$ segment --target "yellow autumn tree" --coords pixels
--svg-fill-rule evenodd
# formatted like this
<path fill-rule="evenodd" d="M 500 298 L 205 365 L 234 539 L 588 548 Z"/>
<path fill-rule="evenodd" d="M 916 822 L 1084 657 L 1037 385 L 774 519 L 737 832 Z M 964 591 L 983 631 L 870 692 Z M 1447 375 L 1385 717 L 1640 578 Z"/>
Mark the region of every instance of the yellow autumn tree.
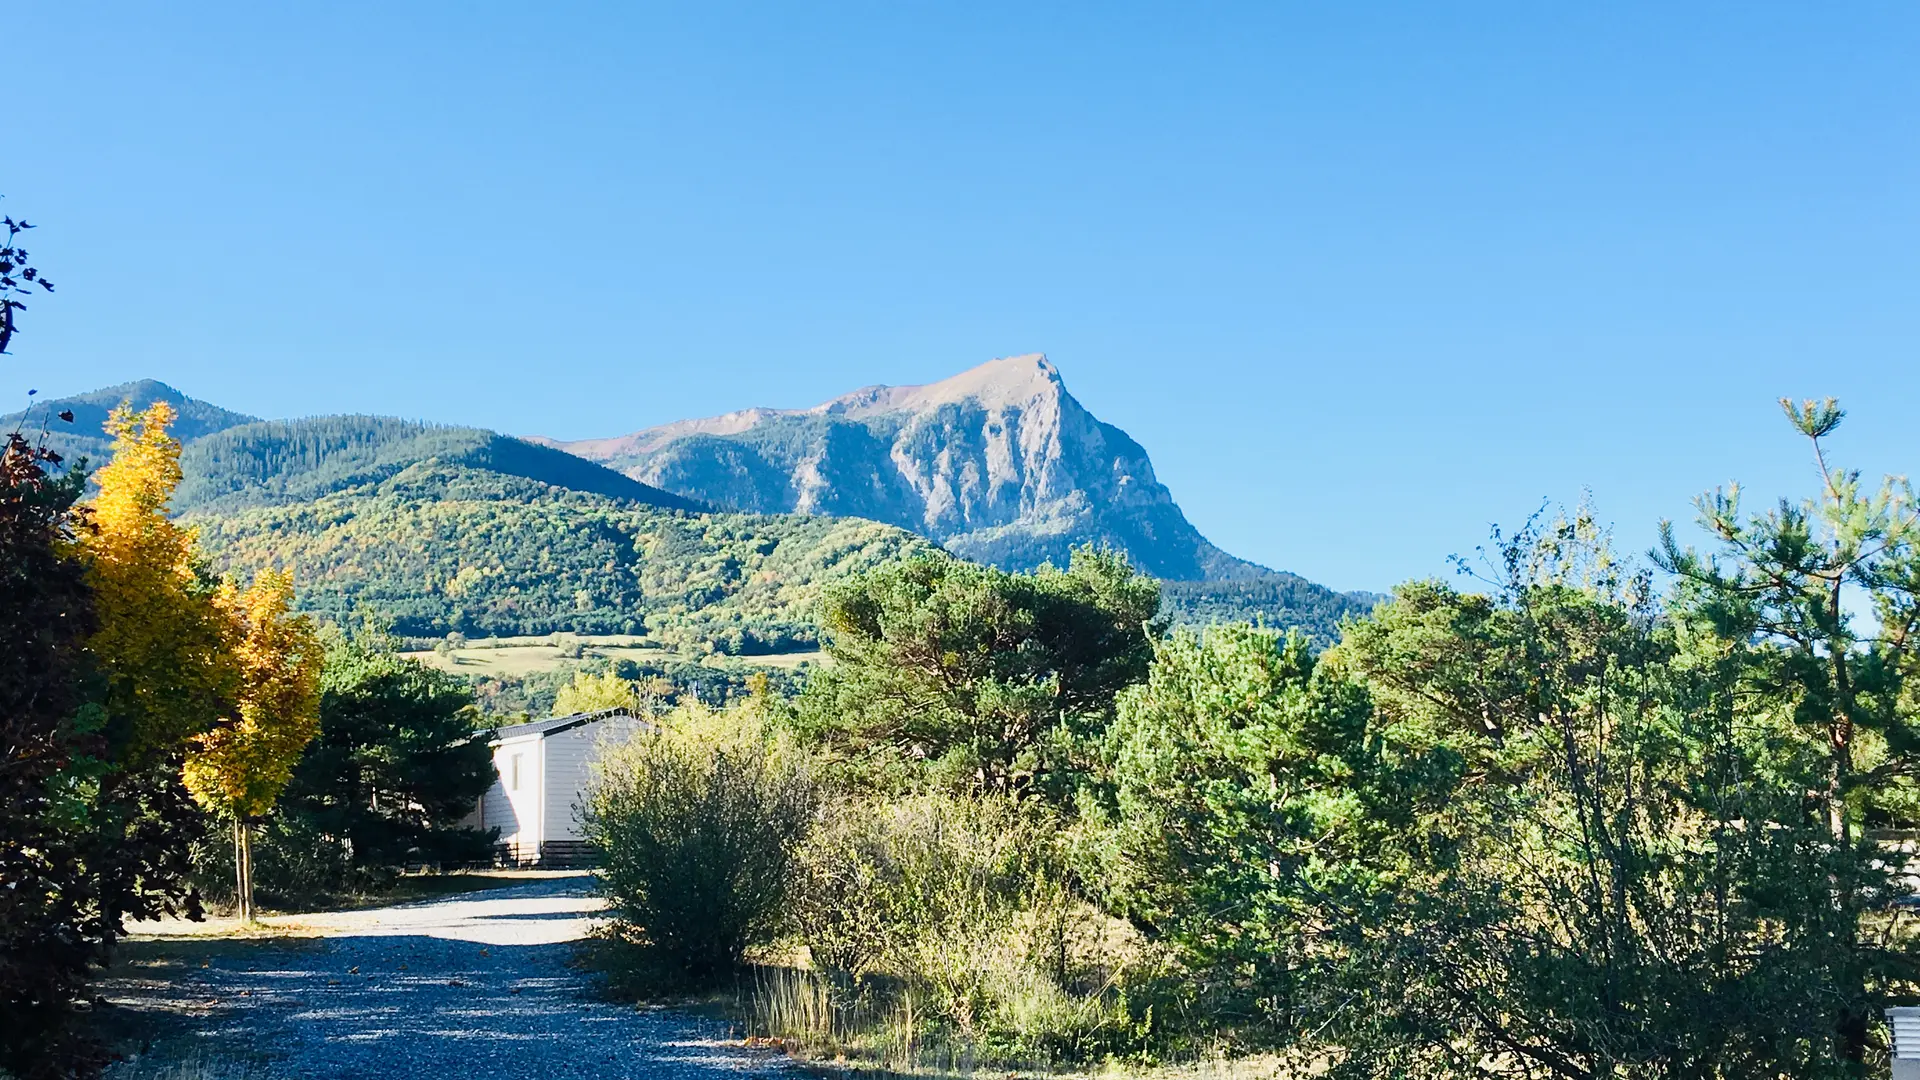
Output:
<path fill-rule="evenodd" d="M 176 855 L 199 829 L 198 817 L 178 798 L 180 762 L 190 740 L 234 710 L 240 677 L 232 653 L 232 621 L 215 604 L 215 588 L 196 571 L 193 534 L 167 518 L 168 505 L 181 478 L 180 443 L 168 433 L 175 411 L 163 401 L 137 414 L 124 403 L 112 411 L 104 428 L 114 441 L 110 461 L 94 475 L 99 489 L 77 543 L 96 608 L 96 626 L 87 648 L 101 680 L 106 764 L 93 797 L 90 826 L 103 923 L 116 932 L 122 911 L 153 912 L 183 896 Z"/>
<path fill-rule="evenodd" d="M 672 693 L 673 687 L 670 681 L 657 677 L 642 681 L 625 680 L 611 670 L 598 675 L 582 671 L 576 674 L 572 683 L 561 688 L 556 697 L 554 711 L 556 715 L 597 711 L 614 708 L 624 708 L 640 714 L 651 713 L 655 701 Z"/>
<path fill-rule="evenodd" d="M 122 765 L 134 765 L 174 752 L 230 709 L 238 680 L 229 649 L 228 624 L 195 571 L 193 535 L 167 518 L 167 506 L 181 478 L 179 442 L 167 432 L 175 413 L 162 401 L 135 415 L 124 403 L 110 414 L 105 430 L 115 438 L 111 460 L 94 475 L 100 491 L 92 503 L 92 527 L 80 539 L 98 615 L 98 628 L 88 645 L 106 680 L 115 756 Z"/>
<path fill-rule="evenodd" d="M 286 785 L 303 751 L 319 729 L 319 684 L 323 651 L 308 617 L 292 614 L 293 582 L 290 574 L 266 570 L 243 592 L 230 582 L 222 586 L 216 602 L 233 622 L 233 655 L 239 674 L 238 706 L 234 713 L 194 739 L 181 775 L 191 795 L 203 806 L 233 820 L 239 915 L 244 922 L 252 919 L 251 820 L 268 812 Z"/>

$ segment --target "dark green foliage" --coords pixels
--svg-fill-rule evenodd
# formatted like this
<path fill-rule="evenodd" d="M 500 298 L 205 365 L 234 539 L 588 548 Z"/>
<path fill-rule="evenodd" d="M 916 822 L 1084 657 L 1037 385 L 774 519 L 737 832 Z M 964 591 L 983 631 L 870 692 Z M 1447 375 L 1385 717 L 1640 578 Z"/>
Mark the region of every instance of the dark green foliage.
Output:
<path fill-rule="evenodd" d="M 489 837 L 458 826 L 493 780 L 492 756 L 484 740 L 471 737 L 477 724 L 472 695 L 459 679 L 396 655 L 382 636 L 366 634 L 330 640 L 321 685 L 320 732 L 303 756 L 281 800 L 279 814 L 306 819 L 319 832 L 348 846 L 353 873 L 365 876 L 408 865 L 464 863 L 484 854 Z"/>
<path fill-rule="evenodd" d="M 1800 796 L 1776 827 L 1797 842 L 1801 859 L 1827 866 L 1827 875 L 1802 880 L 1801 905 L 1780 916 L 1803 949 L 1804 974 L 1826 992 L 1806 1020 L 1833 1032 L 1843 1061 L 1866 1062 L 1880 1009 L 1891 1000 L 1920 1000 L 1920 966 L 1911 952 L 1892 950 L 1879 922 L 1891 896 L 1870 824 L 1908 824 L 1920 805 L 1920 679 L 1920 505 L 1907 479 L 1888 476 L 1875 490 L 1864 485 L 1858 472 L 1831 466 L 1823 443 L 1846 415 L 1834 399 L 1797 404 L 1782 398 L 1780 404 L 1794 428 L 1808 439 L 1822 485 L 1816 496 L 1796 505 L 1785 500 L 1765 514 L 1743 516 L 1737 487 L 1699 499 L 1700 522 L 1718 546 L 1711 554 L 1680 548 L 1666 527 L 1658 560 L 1680 580 L 1675 610 L 1687 633 L 1713 645 L 1715 660 L 1733 672 L 1739 723 L 1755 733 L 1756 751 L 1744 765 L 1751 773 Z M 1871 619 L 1854 614 L 1849 590 L 1871 608 Z"/>
<path fill-rule="evenodd" d="M 362 416 L 329 416 L 289 421 L 261 421 L 230 428 L 192 442 L 182 455 L 183 482 L 174 502 L 176 513 L 221 512 L 310 500 L 326 494 L 383 481 L 416 463 L 432 461 L 670 509 L 698 510 L 697 503 L 638 482 L 563 451 L 479 429 L 441 426 L 389 418 Z"/>
<path fill-rule="evenodd" d="M 1009 791 L 1065 781 L 1054 773 L 1074 766 L 1076 751 L 1105 728 L 1118 690 L 1144 676 L 1152 655 L 1158 583 L 1135 573 L 1122 555 L 1087 548 L 1074 553 L 1071 569 L 1015 574 L 942 557 L 921 558 L 875 572 L 828 593 L 824 619 L 834 664 L 813 676 L 800 702 L 801 724 L 868 782 L 885 787 L 923 783 Z"/>
<path fill-rule="evenodd" d="M 97 711 L 84 702 L 85 642 L 93 623 L 91 600 L 80 562 L 63 556 L 61 548 L 73 540 L 82 475 L 49 478 L 45 453 L 16 434 L 0 449 L 0 611 L 7 629 L 0 641 L 0 1068 L 24 1077 L 60 1074 L 86 1057 L 86 1047 L 71 1031 L 72 1005 L 83 989 L 84 974 L 104 933 L 71 796 L 60 790 L 78 755 L 99 753 L 99 742 L 87 730 L 98 725 Z"/>
<path fill-rule="evenodd" d="M 765 680 L 769 690 L 785 699 L 796 695 L 811 669 L 805 661 L 795 671 L 755 666 L 745 662 L 715 663 L 676 661 L 657 663 L 595 658 L 517 677 L 491 675 L 462 677 L 486 718 L 482 723 L 507 722 L 552 715 L 556 696 L 582 672 L 598 675 L 608 671 L 627 681 L 663 680 L 672 687 L 659 698 L 664 703 L 696 702 L 717 706 L 750 696 L 755 678 Z"/>
<path fill-rule="evenodd" d="M 600 884 L 621 924 L 645 951 L 651 975 L 665 984 L 698 989 L 713 986 L 738 968 L 748 947 L 771 942 L 782 928 L 782 904 L 789 894 L 797 849 L 811 822 L 817 794 L 811 782 L 789 762 L 753 740 L 713 745 L 675 733 L 642 733 L 611 759 L 602 782 L 591 797 L 585 822 L 588 837 L 605 854 Z"/>
<path fill-rule="evenodd" d="M 1202 1023 L 1332 1064 L 1332 1076 L 1478 1077 L 1491 1059 L 1526 1077 L 1857 1077 L 1849 1022 L 1915 977 L 1910 949 L 1886 921 L 1902 890 L 1872 843 L 1835 844 L 1820 813 L 1809 813 L 1807 772 L 1784 766 L 1827 744 L 1782 736 L 1780 684 L 1763 693 L 1732 642 L 1697 622 L 1684 602 L 1674 618 L 1650 602 L 1646 579 L 1619 571 L 1585 517 L 1504 541 L 1492 595 L 1464 594 L 1434 582 L 1410 584 L 1315 664 L 1303 644 L 1231 627 L 1164 645 L 1147 686 L 1125 693 L 1113 732 L 1114 821 L 1105 840 L 1108 901 L 1177 952 Z"/>
<path fill-rule="evenodd" d="M 901 530 L 852 519 L 685 514 L 561 488 L 500 473 L 430 462 L 412 465 L 381 482 L 301 503 L 192 518 L 201 528 L 201 543 L 218 569 L 246 574 L 267 566 L 285 566 L 301 584 L 300 605 L 327 620 L 353 625 L 362 609 L 380 612 L 400 635 L 438 638 L 453 630 L 473 636 L 647 633 L 665 643 L 693 647 L 739 640 L 743 649 L 811 640 L 815 599 L 824 584 L 930 547 Z"/>
<path fill-rule="evenodd" d="M 1174 626 L 1205 627 L 1222 623 L 1243 622 L 1281 631 L 1297 629 L 1305 633 L 1317 648 L 1336 643 L 1342 620 L 1365 615 L 1383 598 L 1371 593 L 1339 593 L 1293 574 L 1269 572 L 1256 576 L 1230 580 L 1190 581 L 1168 581 L 1161 584 L 1162 614 Z"/>
<path fill-rule="evenodd" d="M 1381 759 L 1365 692 L 1343 680 L 1318 678 L 1306 640 L 1230 624 L 1199 635 L 1184 630 L 1162 645 L 1148 681 L 1125 692 L 1109 740 L 1113 816 L 1105 837 L 1100 885 L 1111 908 L 1174 949 L 1191 980 L 1184 992 L 1206 1023 L 1258 1039 L 1261 1031 L 1286 1032 L 1319 1023 L 1313 1004 L 1331 977 L 1328 950 L 1314 916 L 1325 912 L 1325 901 L 1367 891 L 1368 862 L 1401 822 L 1376 818 L 1396 787 L 1392 767 Z M 1448 758 L 1416 765 L 1443 783 L 1453 775 Z"/>
<path fill-rule="evenodd" d="M 1582 545 L 1575 531 L 1555 530 L 1508 545 L 1503 588 L 1493 597 L 1462 595 L 1432 583 L 1407 588 L 1371 622 L 1354 624 L 1330 661 L 1364 682 L 1375 700 L 1385 745 L 1441 746 L 1460 759 L 1460 782 L 1437 790 L 1445 799 L 1411 807 L 1404 841 L 1385 844 L 1365 863 L 1394 884 L 1391 901 L 1346 914 L 1352 968 L 1342 990 L 1358 995 L 1360 1024 L 1340 1035 L 1350 1075 L 1476 1076 L 1455 1055 L 1507 1054 L 1543 1077 L 1853 1077 L 1841 1036 L 1852 1005 L 1838 990 L 1849 967 L 1848 928 L 1899 895 L 1870 845 L 1837 850 L 1804 811 L 1804 787 L 1764 766 L 1782 747 L 1752 721 L 1770 705 L 1737 692 L 1737 669 L 1724 664 L 1726 642 L 1684 632 L 1645 603 L 1642 583 L 1611 576 L 1604 558 L 1567 561 Z M 1856 949 L 1887 973 L 1907 966 L 1891 939 Z M 1858 899 L 1852 913 L 1833 910 L 1824 898 L 1838 883 Z"/>

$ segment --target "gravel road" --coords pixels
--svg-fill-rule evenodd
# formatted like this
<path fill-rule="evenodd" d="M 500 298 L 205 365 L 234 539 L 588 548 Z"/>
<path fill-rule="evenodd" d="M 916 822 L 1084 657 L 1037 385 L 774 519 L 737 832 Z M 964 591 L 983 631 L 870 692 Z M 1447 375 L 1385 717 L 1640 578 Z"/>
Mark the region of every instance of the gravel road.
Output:
<path fill-rule="evenodd" d="M 734 1043 L 721 1022 L 665 1010 L 642 1009 L 594 999 L 586 975 L 569 967 L 573 942 L 587 930 L 598 903 L 585 876 L 562 876 L 395 907 L 288 918 L 311 937 L 165 941 L 168 960 L 131 968 L 102 987 L 110 1003 L 133 1013 L 186 1017 L 170 1045 L 193 1039 L 196 1055 L 244 1054 L 270 1076 L 346 1080 L 417 1077 L 426 1080 L 553 1080 L 644 1077 L 650 1080 L 713 1080 L 786 1072 L 784 1059 Z"/>

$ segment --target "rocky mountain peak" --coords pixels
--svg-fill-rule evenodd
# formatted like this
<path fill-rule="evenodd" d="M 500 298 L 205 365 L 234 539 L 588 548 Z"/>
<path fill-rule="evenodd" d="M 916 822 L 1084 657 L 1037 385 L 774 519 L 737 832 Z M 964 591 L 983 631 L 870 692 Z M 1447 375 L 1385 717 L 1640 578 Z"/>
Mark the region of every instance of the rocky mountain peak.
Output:
<path fill-rule="evenodd" d="M 1066 394 L 1058 369 L 1041 353 L 995 359 L 936 383 L 914 386 L 872 386 L 835 398 L 806 412 L 860 418 L 891 412 L 920 412 L 946 405 L 971 401 L 989 409 L 1020 406 Z"/>
<path fill-rule="evenodd" d="M 1146 452 L 1124 432 L 1095 418 L 1068 392 L 1058 369 L 1041 353 L 998 358 L 938 382 L 915 386 L 872 386 L 798 410 L 756 408 L 650 428 L 614 438 L 566 442 L 542 441 L 618 469 L 636 480 L 712 504 L 757 512 L 796 512 L 866 517 L 912 529 L 967 557 L 1015 568 L 1065 561 L 1073 545 L 1090 542 L 1119 546 L 1148 572 L 1170 579 L 1238 578 L 1264 571 L 1219 551 L 1194 529 L 1156 478 Z"/>

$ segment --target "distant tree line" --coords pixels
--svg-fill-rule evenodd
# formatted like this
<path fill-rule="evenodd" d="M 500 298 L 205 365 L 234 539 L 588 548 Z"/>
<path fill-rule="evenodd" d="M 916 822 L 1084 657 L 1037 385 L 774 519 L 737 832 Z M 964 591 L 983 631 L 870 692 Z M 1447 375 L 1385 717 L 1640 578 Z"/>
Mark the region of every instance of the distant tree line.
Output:
<path fill-rule="evenodd" d="M 1173 625 L 1203 627 L 1221 623 L 1246 622 L 1277 630 L 1299 629 L 1321 648 L 1337 640 L 1341 623 L 1348 618 L 1368 614 L 1374 605 L 1385 598 L 1366 593 L 1339 593 L 1293 574 L 1273 573 L 1248 579 L 1215 581 L 1165 581 L 1161 585 L 1162 612 Z"/>

